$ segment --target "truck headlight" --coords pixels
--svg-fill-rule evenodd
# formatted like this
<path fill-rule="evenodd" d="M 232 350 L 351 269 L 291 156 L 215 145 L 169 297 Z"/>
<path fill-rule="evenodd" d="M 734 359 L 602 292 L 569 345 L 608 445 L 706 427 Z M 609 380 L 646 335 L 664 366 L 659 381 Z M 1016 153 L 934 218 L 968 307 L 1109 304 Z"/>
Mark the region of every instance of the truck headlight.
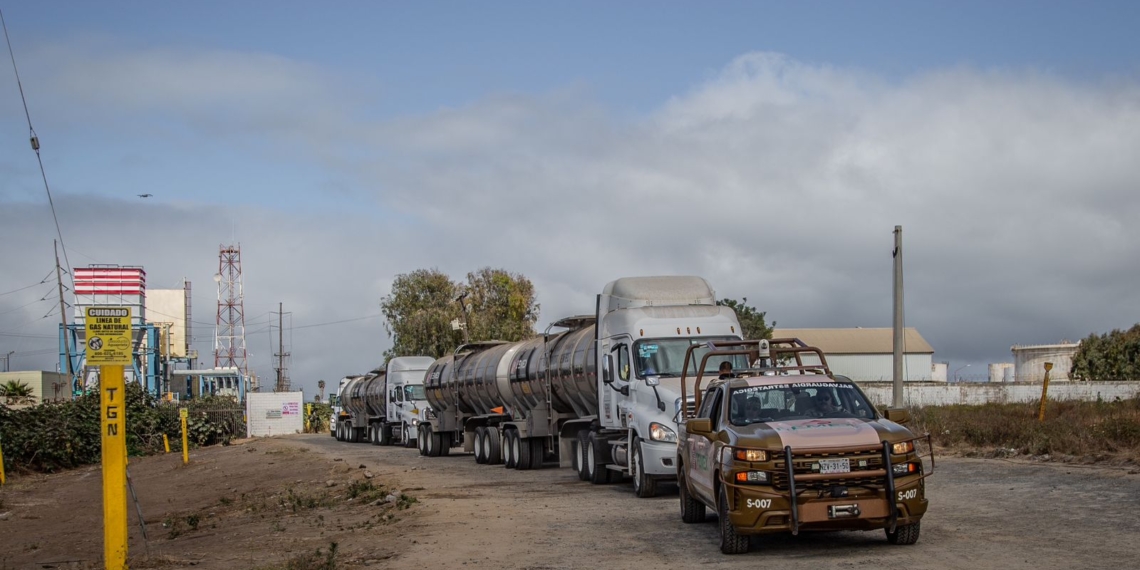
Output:
<path fill-rule="evenodd" d="M 734 456 L 738 460 L 752 462 L 760 462 L 768 460 L 768 455 L 765 450 L 743 449 L 739 449 L 735 451 Z"/>
<path fill-rule="evenodd" d="M 914 446 L 912 441 L 905 441 L 907 442 L 895 443 L 892 446 L 892 454 L 905 454 L 914 450 Z"/>
<path fill-rule="evenodd" d="M 905 475 L 918 472 L 920 467 L 915 463 L 906 462 L 908 463 L 902 463 L 894 464 L 892 468 L 895 476 Z"/>
<path fill-rule="evenodd" d="M 674 430 L 660 423 L 654 422 L 650 424 L 650 439 L 654 441 L 667 442 L 675 443 L 678 439 Z"/>
<path fill-rule="evenodd" d="M 748 484 L 765 484 L 769 483 L 769 477 L 767 472 L 759 471 L 742 471 L 735 474 L 735 480 L 737 483 Z"/>
<path fill-rule="evenodd" d="M 420 422 L 420 420 L 418 419 L 413 419 L 411 423 L 412 426 L 418 426 Z"/>

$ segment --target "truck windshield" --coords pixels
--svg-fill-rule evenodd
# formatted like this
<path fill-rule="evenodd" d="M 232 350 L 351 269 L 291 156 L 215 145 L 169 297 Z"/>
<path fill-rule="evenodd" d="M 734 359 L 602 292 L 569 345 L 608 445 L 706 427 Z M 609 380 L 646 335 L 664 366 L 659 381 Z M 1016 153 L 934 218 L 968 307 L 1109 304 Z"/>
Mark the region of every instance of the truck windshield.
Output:
<path fill-rule="evenodd" d="M 634 343 L 634 359 L 637 364 L 637 375 L 642 378 L 652 375 L 665 376 L 680 376 L 688 348 L 693 345 L 702 345 L 711 340 L 739 340 L 732 337 L 704 337 L 700 338 L 679 338 L 644 340 Z M 711 357 L 706 364 L 706 373 L 716 373 L 721 362 L 726 361 L 732 363 L 734 369 L 747 368 L 747 360 L 745 355 Z M 708 352 L 707 348 L 701 348 L 693 351 L 688 370 L 688 374 L 695 374 L 702 358 Z"/>
<path fill-rule="evenodd" d="M 420 385 L 404 385 L 405 401 L 426 400 L 426 394 L 424 386 Z"/>
<path fill-rule="evenodd" d="M 848 418 L 874 419 L 875 415 L 872 407 L 861 392 L 852 384 L 806 381 L 767 386 L 738 388 L 731 390 L 729 412 L 729 419 L 732 424 L 740 426 L 755 423 L 825 418 L 833 419 Z"/>

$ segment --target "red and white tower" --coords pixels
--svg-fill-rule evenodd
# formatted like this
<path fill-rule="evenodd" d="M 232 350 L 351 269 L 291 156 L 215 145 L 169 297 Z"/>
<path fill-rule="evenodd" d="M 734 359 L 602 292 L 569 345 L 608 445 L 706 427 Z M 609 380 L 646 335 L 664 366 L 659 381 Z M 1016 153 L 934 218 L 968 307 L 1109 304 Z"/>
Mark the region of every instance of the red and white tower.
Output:
<path fill-rule="evenodd" d="M 219 251 L 219 271 L 213 278 L 218 284 L 217 315 L 214 346 L 215 368 L 237 368 L 248 378 L 247 352 L 245 340 L 244 299 L 240 252 L 240 245 L 232 246 L 221 245 Z"/>

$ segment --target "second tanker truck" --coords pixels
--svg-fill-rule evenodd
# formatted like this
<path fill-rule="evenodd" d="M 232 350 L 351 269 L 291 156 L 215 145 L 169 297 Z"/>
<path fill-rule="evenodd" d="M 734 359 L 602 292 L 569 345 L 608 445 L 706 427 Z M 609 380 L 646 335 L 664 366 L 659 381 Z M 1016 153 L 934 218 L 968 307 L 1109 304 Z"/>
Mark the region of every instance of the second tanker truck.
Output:
<path fill-rule="evenodd" d="M 687 348 L 714 340 L 741 339 L 741 326 L 731 308 L 716 305 L 715 291 L 700 277 L 626 277 L 609 283 L 597 298 L 595 314 L 563 319 L 552 324 L 542 336 L 514 343 L 492 342 L 468 344 L 431 364 L 425 380 L 426 396 L 435 416 L 419 423 L 417 444 L 422 456 L 446 455 L 454 445 L 474 453 L 478 464 L 505 464 L 506 468 L 535 469 L 548 460 L 576 469 L 580 478 L 598 484 L 619 480 L 629 474 L 638 497 L 654 497 L 659 481 L 676 479 L 676 425 L 682 405 L 679 381 Z M 715 371 L 723 359 L 743 367 L 740 357 L 710 358 L 708 372 Z"/>
<path fill-rule="evenodd" d="M 426 370 L 433 361 L 432 357 L 398 357 L 390 360 L 384 369 L 377 369 L 365 375 L 348 377 L 343 380 L 338 390 L 338 402 L 340 409 L 336 417 L 337 422 L 334 433 L 338 440 L 354 442 L 368 442 L 378 445 L 401 444 L 407 447 L 415 446 L 418 425 L 428 416 L 430 410 L 425 399 L 423 382 Z"/>

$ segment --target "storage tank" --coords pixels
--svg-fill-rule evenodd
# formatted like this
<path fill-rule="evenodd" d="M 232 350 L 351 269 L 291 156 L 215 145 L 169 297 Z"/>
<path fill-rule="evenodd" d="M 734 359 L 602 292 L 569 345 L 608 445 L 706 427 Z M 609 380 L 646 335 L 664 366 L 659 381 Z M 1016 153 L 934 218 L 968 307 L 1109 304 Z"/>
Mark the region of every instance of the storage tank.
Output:
<path fill-rule="evenodd" d="M 1045 370 L 1043 365 L 1047 362 L 1051 362 L 1053 366 L 1050 376 L 1051 381 L 1069 381 L 1069 373 L 1072 366 L 1072 359 L 1080 344 L 1065 341 L 1057 344 L 1024 346 L 1014 345 L 1011 349 L 1014 359 L 1015 379 L 1019 382 L 1043 382 Z"/>

